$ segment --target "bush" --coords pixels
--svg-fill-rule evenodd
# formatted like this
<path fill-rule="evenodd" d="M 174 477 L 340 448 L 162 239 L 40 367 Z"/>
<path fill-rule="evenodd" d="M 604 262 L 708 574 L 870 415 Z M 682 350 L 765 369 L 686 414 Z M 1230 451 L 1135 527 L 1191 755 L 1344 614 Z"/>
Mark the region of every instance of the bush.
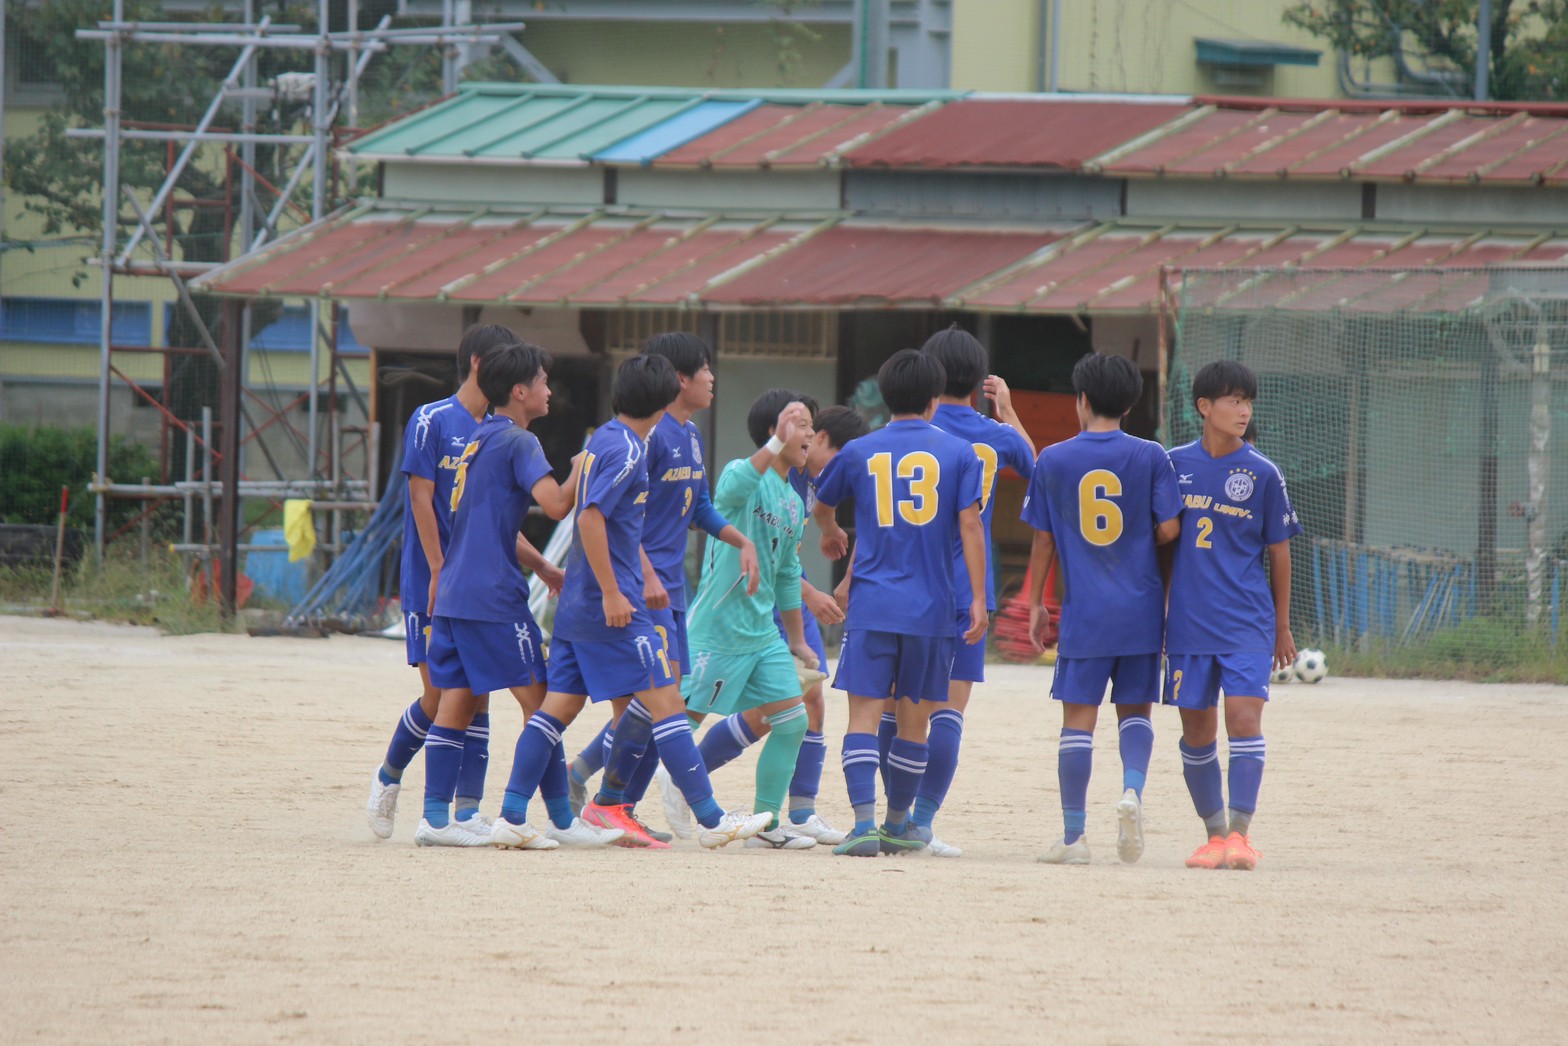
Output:
<path fill-rule="evenodd" d="M 68 429 L 0 423 L 0 470 L 6 478 L 0 486 L 0 523 L 56 525 L 61 486 L 70 487 L 68 524 L 91 530 L 94 524 L 94 502 L 87 489 L 97 465 L 97 431 L 90 427 Z M 137 483 L 144 476 L 158 477 L 161 472 L 150 449 L 121 437 L 111 436 L 109 451 L 109 476 L 119 482 Z M 111 499 L 108 518 L 111 531 L 136 518 L 144 506 L 139 502 Z"/>

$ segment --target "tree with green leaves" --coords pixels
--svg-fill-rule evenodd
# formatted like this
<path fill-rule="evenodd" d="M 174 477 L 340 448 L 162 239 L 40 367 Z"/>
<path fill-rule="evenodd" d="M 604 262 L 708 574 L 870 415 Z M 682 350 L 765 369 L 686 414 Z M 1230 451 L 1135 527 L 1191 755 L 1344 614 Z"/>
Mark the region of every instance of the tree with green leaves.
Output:
<path fill-rule="evenodd" d="M 1285 9 L 1284 22 L 1300 27 L 1355 58 L 1367 60 L 1390 57 L 1413 67 L 1418 86 L 1431 96 L 1472 97 L 1477 58 L 1479 0 L 1301 0 Z M 1491 23 L 1483 53 L 1488 57 L 1489 98 L 1497 100 L 1558 100 L 1568 96 L 1568 0 L 1491 0 Z"/>

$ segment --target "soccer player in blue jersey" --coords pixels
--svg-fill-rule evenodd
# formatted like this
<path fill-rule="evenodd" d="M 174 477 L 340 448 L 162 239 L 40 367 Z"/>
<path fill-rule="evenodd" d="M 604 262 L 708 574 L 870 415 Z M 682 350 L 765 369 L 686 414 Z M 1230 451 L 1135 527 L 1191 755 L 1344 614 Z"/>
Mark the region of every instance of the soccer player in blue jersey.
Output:
<path fill-rule="evenodd" d="M 931 423 L 936 427 L 969 443 L 981 464 L 981 518 L 987 562 L 985 572 L 985 599 L 987 612 L 994 612 L 996 604 L 994 580 L 989 564 L 994 495 L 1001 470 L 1010 467 L 1027 481 L 1034 462 L 1034 446 L 1012 406 L 1009 387 L 1001 377 L 987 374 L 988 360 L 985 349 L 975 337 L 955 325 L 928 338 L 921 351 L 939 361 L 946 375 L 946 385 Z M 919 827 L 929 829 L 946 796 L 957 767 L 965 714 L 974 684 L 985 680 L 985 637 L 974 643 L 957 643 L 947 706 L 933 713 L 929 722 L 929 761 L 916 796 L 911 821 Z M 954 551 L 955 636 L 963 633 L 968 625 L 968 611 L 972 595 L 961 550 Z M 927 849 L 935 856 L 959 857 L 962 850 L 932 837 Z M 971 406 L 974 395 L 981 391 L 994 404 L 996 419 L 985 417 Z M 878 731 L 884 757 L 896 728 L 891 716 L 885 715 Z"/>
<path fill-rule="evenodd" d="M 983 528 L 980 518 L 981 464 L 971 445 L 929 423 L 947 381 L 940 362 L 913 349 L 895 352 L 880 368 L 877 381 L 892 418 L 886 426 L 848 444 L 826 469 L 818 484 L 816 518 L 825 531 L 832 526 L 832 509 L 848 497 L 854 500 L 856 544 L 850 577 L 844 639 L 834 686 L 849 693 L 849 723 L 842 750 L 843 768 L 856 822 L 849 838 L 833 852 L 860 857 L 922 848 L 932 836 L 907 818 L 927 762 L 927 731 L 935 704 L 946 704 L 956 642 L 980 642 L 989 624 L 985 606 Z M 891 699 L 897 728 L 888 753 L 887 816 L 880 830 L 875 823 L 875 785 L 880 761 L 876 729 Z M 953 636 L 954 548 L 961 543 L 972 595 L 966 632 Z"/>
<path fill-rule="evenodd" d="M 1293 663 L 1297 651 L 1290 627 L 1290 538 L 1302 531 L 1279 468 L 1244 441 L 1258 387 L 1253 371 L 1236 361 L 1221 360 L 1205 365 L 1194 378 L 1191 396 L 1203 420 L 1202 438 L 1170 451 L 1184 505 L 1180 538 L 1174 551 L 1166 631 L 1167 671 L 1163 700 L 1179 708 L 1184 732 L 1180 745 L 1186 783 L 1209 839 L 1186 861 L 1188 867 L 1253 870 L 1260 856 L 1250 843 L 1250 831 L 1266 757 L 1260 718 L 1268 698 L 1271 670 Z M 1229 745 L 1229 823 L 1217 752 L 1218 712 L 1221 692 Z"/>
<path fill-rule="evenodd" d="M 644 603 L 640 554 L 648 481 L 645 440 L 680 389 L 674 367 L 661 355 L 637 355 L 620 364 L 611 389 L 616 418 L 597 429 L 586 447 L 578 477 L 573 541 L 556 614 L 549 669 L 550 688 L 541 707 L 526 723 L 496 829 L 526 823 L 527 804 L 560 746 L 562 731 L 579 713 L 590 696 L 626 711 L 620 718 L 602 792 L 581 811 L 585 822 L 627 832 L 627 839 L 647 846 L 653 843 L 632 820 L 617 790 L 624 790 L 624 777 L 611 778 L 620 748 L 640 753 L 655 740 L 660 756 L 704 827 L 698 841 L 707 848 L 750 837 L 767 825 L 769 816 L 724 812 L 716 802 L 695 743 L 667 653 Z"/>
<path fill-rule="evenodd" d="M 687 332 L 666 332 L 650 337 L 640 352 L 669 359 L 677 374 L 681 390 L 647 438 L 649 487 L 643 531 L 642 573 L 644 602 L 666 648 L 678 682 L 687 661 L 685 559 L 690 527 L 696 527 L 737 550 L 739 564 L 753 586 L 757 577 L 757 551 L 746 537 L 713 507 L 701 437 L 691 415 L 712 405 L 714 382 L 708 347 L 698 336 Z M 574 807 L 580 810 L 586 798 L 586 781 L 603 766 L 604 756 L 613 742 L 613 721 L 571 762 L 571 783 Z M 658 764 L 657 756 L 649 752 L 625 790 L 632 817 Z"/>
<path fill-rule="evenodd" d="M 558 486 L 536 437 L 525 429 L 529 422 L 548 411 L 548 355 L 535 346 L 515 342 L 491 348 L 480 359 L 480 385 L 495 412 L 479 426 L 460 456 L 450 500 L 453 522 L 447 557 L 437 577 L 429 656 L 429 677 L 443 692 L 426 744 L 425 816 L 414 838 L 419 845 L 493 845 L 547 850 L 563 842 L 582 846 L 611 841 L 564 816 L 551 830 L 567 829 L 560 840 L 523 826 L 498 824 L 486 834 L 449 818 L 464 733 L 474 712 L 477 694 L 500 688 L 511 689 L 528 717 L 542 701 L 545 679 L 542 636 L 528 608 L 528 584 L 517 558 L 519 526 L 533 502 L 553 518 L 562 519 L 572 508 L 572 486 Z M 565 761 L 559 767 L 556 814 L 566 813 Z"/>
<path fill-rule="evenodd" d="M 431 683 L 427 666 L 427 646 L 434 593 L 432 575 L 443 563 L 451 532 L 451 492 L 462 451 L 489 408 L 478 380 L 478 361 L 488 349 L 518 341 L 512 331 L 497 325 L 474 325 L 464 332 L 457 351 L 457 366 L 464 379 L 455 395 L 418 407 L 405 430 L 401 470 L 407 475 L 400 580 L 400 600 L 405 620 L 408 663 L 420 671 L 423 695 L 403 712 L 381 766 L 374 776 L 366 813 L 373 832 L 382 839 L 392 835 L 402 774 L 424 744 L 440 699 L 440 687 Z M 488 698 L 483 696 L 464 739 L 465 754 L 458 784 L 458 809 L 464 821 L 473 816 L 482 795 L 488 759 Z M 518 551 L 530 556 L 532 568 L 555 589 L 561 584 L 561 572 L 535 553 L 531 545 Z"/>
<path fill-rule="evenodd" d="M 1041 596 L 1052 558 L 1060 557 L 1064 594 L 1052 693 L 1063 709 L 1057 762 L 1065 832 L 1039 860 L 1056 864 L 1087 864 L 1091 860 L 1085 832 L 1087 790 L 1092 766 L 1092 740 L 1099 707 L 1109 683 L 1118 718 L 1123 794 L 1118 804 L 1118 854 L 1124 862 L 1136 861 L 1143 853 L 1142 796 L 1154 739 L 1150 714 L 1159 692 L 1165 590 L 1155 547 L 1177 539 L 1181 506 L 1170 461 L 1161 445 L 1123 433 L 1120 421 L 1139 399 L 1143 381 L 1131 360 L 1092 352 L 1076 362 L 1072 377 L 1081 434 L 1040 452 L 1021 514 L 1036 531 L 1030 560 L 1030 635 L 1039 650 L 1044 619 Z"/>

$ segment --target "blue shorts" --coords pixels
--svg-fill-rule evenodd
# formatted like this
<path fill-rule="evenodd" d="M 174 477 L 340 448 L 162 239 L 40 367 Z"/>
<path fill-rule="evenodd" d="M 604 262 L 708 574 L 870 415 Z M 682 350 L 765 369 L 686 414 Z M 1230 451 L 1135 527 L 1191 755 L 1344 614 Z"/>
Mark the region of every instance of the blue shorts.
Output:
<path fill-rule="evenodd" d="M 1201 710 L 1218 706 L 1221 690 L 1227 696 L 1259 697 L 1268 701 L 1270 679 L 1273 668 L 1273 657 L 1270 651 L 1207 655 L 1170 655 L 1168 659 L 1162 703 L 1186 709 Z"/>
<path fill-rule="evenodd" d="M 574 642 L 558 638 L 552 641 L 549 665 L 551 692 L 567 695 L 588 695 L 594 703 L 631 695 L 675 683 L 672 667 L 659 636 L 651 624 L 634 619 L 626 639 L 595 642 L 584 641 Z"/>
<path fill-rule="evenodd" d="M 685 670 L 689 665 L 686 612 L 666 607 L 658 610 L 649 609 L 648 613 L 656 630 L 663 641 L 668 659 L 679 669 Z"/>
<path fill-rule="evenodd" d="M 431 626 L 428 667 L 431 683 L 437 687 L 467 689 L 476 694 L 546 682 L 546 671 L 541 631 L 531 618 L 515 623 L 479 621 L 436 616 Z"/>
<path fill-rule="evenodd" d="M 887 632 L 864 630 L 845 633 L 833 686 L 854 696 L 947 702 L 953 662 L 955 637 L 908 636 Z"/>
<path fill-rule="evenodd" d="M 431 618 L 426 614 L 416 611 L 405 612 L 405 622 L 407 663 L 412 667 L 428 662 L 428 646 L 431 628 Z"/>
<path fill-rule="evenodd" d="M 817 656 L 819 670 L 826 671 L 827 658 L 819 624 L 813 614 L 802 606 L 803 632 L 805 641 Z M 787 637 L 784 632 L 781 612 L 775 607 L 774 614 L 775 622 L 779 629 L 780 636 L 784 637 L 787 645 Z"/>
<path fill-rule="evenodd" d="M 962 637 L 969 627 L 969 615 L 967 609 L 957 613 L 955 632 L 955 650 L 951 678 L 958 681 L 983 682 L 985 678 L 984 670 L 987 644 L 985 636 L 973 644 L 965 642 Z"/>
<path fill-rule="evenodd" d="M 741 654 L 698 651 L 691 670 L 682 680 L 683 696 L 689 710 L 694 713 L 727 715 L 774 702 L 800 697 L 802 689 L 794 658 L 783 641 L 776 641 L 762 650 Z"/>
<path fill-rule="evenodd" d="M 1159 653 L 1143 654 L 1081 658 L 1059 658 L 1055 666 L 1051 691 L 1053 698 L 1068 703 L 1091 705 L 1102 704 L 1108 684 L 1112 684 L 1112 704 L 1153 704 L 1159 700 L 1161 678 Z"/>

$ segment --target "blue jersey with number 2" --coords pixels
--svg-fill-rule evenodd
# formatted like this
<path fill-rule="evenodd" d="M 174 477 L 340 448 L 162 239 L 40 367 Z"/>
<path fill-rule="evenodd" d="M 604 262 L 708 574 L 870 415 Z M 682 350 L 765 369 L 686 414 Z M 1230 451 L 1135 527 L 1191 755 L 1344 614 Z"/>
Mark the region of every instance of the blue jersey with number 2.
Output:
<path fill-rule="evenodd" d="M 846 628 L 925 636 L 953 636 L 954 616 L 953 548 L 959 539 L 959 513 L 981 499 L 981 464 L 969 442 L 950 435 L 919 418 L 893 421 L 881 429 L 849 442 L 824 470 L 816 486 L 817 501 L 833 507 L 849 497 L 855 501 L 855 545 Z"/>

